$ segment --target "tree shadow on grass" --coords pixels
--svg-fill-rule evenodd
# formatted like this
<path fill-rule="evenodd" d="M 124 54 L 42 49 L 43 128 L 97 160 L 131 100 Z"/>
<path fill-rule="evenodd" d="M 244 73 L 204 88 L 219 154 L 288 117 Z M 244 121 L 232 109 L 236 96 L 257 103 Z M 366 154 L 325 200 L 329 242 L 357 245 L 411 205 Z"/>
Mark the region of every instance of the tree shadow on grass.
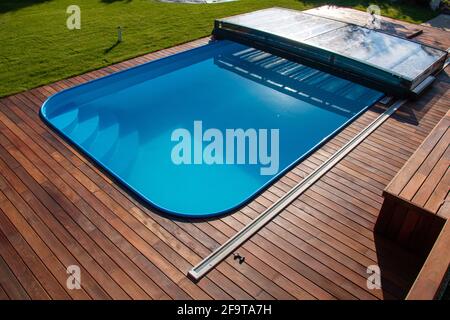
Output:
<path fill-rule="evenodd" d="M 53 0 L 3 0 L 1 1 L 0 2 L 0 14 L 19 10 L 27 7 L 52 1 Z"/>

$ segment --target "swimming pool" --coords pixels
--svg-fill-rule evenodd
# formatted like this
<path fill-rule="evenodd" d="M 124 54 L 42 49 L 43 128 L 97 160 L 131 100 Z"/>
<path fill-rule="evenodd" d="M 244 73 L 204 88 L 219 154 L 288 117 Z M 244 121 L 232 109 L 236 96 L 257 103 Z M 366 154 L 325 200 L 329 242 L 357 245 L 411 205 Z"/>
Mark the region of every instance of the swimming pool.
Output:
<path fill-rule="evenodd" d="M 59 92 L 48 99 L 41 108 L 41 117 L 65 138 L 81 150 L 129 189 L 153 206 L 165 212 L 186 217 L 208 217 L 232 211 L 252 199 L 294 165 L 382 97 L 383 93 L 250 47 L 226 40 L 220 40 L 207 45 L 139 66 Z M 239 145 L 237 141 L 232 156 L 226 146 L 220 151 L 228 154 L 218 155 L 216 148 L 214 156 L 223 157 L 223 163 L 211 163 L 204 159 L 195 159 L 196 155 L 201 155 L 212 141 L 204 135 L 210 129 L 220 135 L 225 145 L 228 129 L 254 130 L 258 143 L 254 148 L 261 157 L 262 141 L 267 138 L 266 151 L 274 151 L 274 140 L 269 140 L 270 132 L 278 132 L 278 156 L 276 170 L 262 175 L 262 168 L 267 167 L 267 163 L 250 161 L 251 137 L 247 135 L 244 145 L 249 151 L 239 163 Z M 174 149 L 181 140 L 174 139 L 174 132 L 192 133 L 189 153 L 192 158 L 191 164 L 174 161 Z M 233 162 L 227 163 L 228 156 L 237 158 Z M 179 156 L 187 156 L 186 149 Z"/>

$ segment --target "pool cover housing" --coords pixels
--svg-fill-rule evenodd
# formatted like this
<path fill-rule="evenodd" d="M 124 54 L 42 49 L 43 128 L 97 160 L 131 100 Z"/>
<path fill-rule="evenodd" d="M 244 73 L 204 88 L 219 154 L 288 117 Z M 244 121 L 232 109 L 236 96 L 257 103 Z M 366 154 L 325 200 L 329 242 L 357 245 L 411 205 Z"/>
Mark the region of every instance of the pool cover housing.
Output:
<path fill-rule="evenodd" d="M 447 52 L 439 49 L 372 29 L 359 26 L 344 22 L 284 8 L 270 8 L 249 13 L 216 20 L 213 33 L 217 39 L 229 39 L 279 55 L 322 70 L 372 87 L 383 92 L 400 96 L 414 94 L 417 87 L 432 74 L 443 66 L 447 57 Z"/>

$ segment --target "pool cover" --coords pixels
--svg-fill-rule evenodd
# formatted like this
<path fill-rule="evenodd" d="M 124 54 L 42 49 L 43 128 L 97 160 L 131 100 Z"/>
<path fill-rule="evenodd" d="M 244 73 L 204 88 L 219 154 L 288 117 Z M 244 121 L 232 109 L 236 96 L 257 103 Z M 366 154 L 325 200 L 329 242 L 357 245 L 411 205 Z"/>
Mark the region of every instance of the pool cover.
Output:
<path fill-rule="evenodd" d="M 229 39 L 270 51 L 276 54 L 285 53 L 288 57 L 321 69 L 375 88 L 382 91 L 397 95 L 404 95 L 413 94 L 416 87 L 429 76 L 442 67 L 447 57 L 447 52 L 440 49 L 428 46 L 376 30 L 355 25 L 298 11 L 281 8 L 271 8 L 222 19 L 218 19 L 215 23 L 214 34 L 219 38 Z"/>

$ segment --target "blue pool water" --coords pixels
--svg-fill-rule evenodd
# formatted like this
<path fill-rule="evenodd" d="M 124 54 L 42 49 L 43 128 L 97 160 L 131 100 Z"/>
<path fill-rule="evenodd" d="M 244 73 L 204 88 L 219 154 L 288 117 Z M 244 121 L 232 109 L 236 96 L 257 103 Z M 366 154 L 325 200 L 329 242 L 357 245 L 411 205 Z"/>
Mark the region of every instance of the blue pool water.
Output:
<path fill-rule="evenodd" d="M 381 93 L 362 86 L 243 45 L 224 40 L 137 67 L 60 92 L 48 99 L 41 108 L 41 115 L 53 128 L 83 151 L 127 187 L 158 209 L 180 216 L 204 217 L 222 214 L 241 206 L 278 178 L 284 172 L 382 97 Z M 176 142 L 171 140 L 174 130 L 182 128 L 193 133 L 194 121 L 201 121 L 204 131 L 212 127 L 225 134 L 226 129 L 269 129 L 279 129 L 279 164 L 277 174 L 261 175 L 262 164 L 251 164 L 246 161 L 242 164 L 175 164 L 171 155 Z M 193 148 L 204 147 L 209 143 L 193 137 L 192 155 L 196 152 Z"/>

